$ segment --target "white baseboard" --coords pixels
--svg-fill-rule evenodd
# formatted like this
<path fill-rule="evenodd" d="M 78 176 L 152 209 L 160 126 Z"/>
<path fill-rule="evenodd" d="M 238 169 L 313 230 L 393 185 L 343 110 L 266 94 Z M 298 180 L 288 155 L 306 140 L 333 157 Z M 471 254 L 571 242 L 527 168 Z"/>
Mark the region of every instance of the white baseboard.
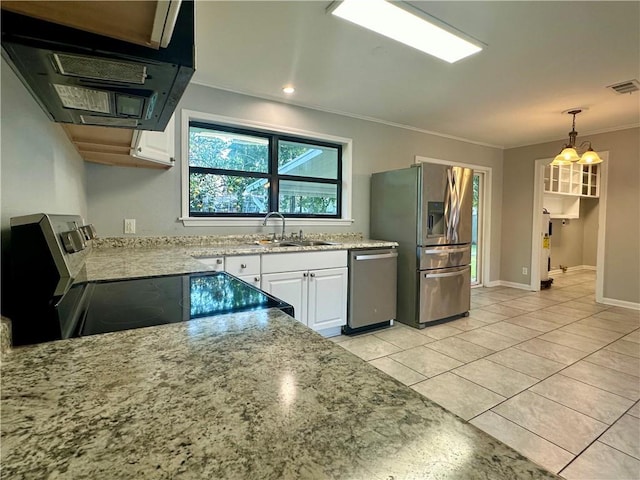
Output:
<path fill-rule="evenodd" d="M 500 280 L 496 280 L 494 281 L 489 282 L 484 286 L 489 287 L 494 287 L 501 286 L 520 289 L 527 290 L 531 290 L 530 285 Z"/>
<path fill-rule="evenodd" d="M 640 303 L 638 303 L 609 298 L 603 298 L 601 302 L 598 302 L 608 305 L 621 307 L 636 310 L 640 310 Z"/>
<path fill-rule="evenodd" d="M 581 265 L 577 266 L 568 267 L 566 272 L 571 272 L 583 270 L 596 271 L 596 267 L 595 266 L 587 265 Z M 549 271 L 549 274 L 558 274 L 565 273 L 560 269 L 555 269 Z"/>

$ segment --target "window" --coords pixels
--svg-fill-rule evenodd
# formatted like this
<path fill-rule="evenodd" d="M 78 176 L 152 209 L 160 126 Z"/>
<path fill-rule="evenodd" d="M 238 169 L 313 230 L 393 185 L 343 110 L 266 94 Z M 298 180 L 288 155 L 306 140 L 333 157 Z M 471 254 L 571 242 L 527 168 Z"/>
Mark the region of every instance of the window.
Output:
<path fill-rule="evenodd" d="M 242 217 L 263 216 L 270 211 L 278 211 L 288 217 L 299 218 L 342 218 L 342 144 L 300 138 L 274 133 L 250 130 L 195 121 L 188 121 L 188 217 Z"/>

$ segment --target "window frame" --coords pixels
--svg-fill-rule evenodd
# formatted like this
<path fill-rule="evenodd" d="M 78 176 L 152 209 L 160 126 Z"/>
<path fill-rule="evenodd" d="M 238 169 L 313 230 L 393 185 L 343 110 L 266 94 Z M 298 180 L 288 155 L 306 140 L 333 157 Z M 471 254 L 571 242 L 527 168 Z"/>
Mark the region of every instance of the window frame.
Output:
<path fill-rule="evenodd" d="M 205 213 L 190 212 L 189 191 L 189 175 L 192 168 L 201 168 L 212 171 L 206 167 L 190 167 L 188 157 L 190 125 L 194 124 L 198 126 L 243 134 L 276 138 L 280 140 L 311 144 L 320 146 L 341 147 L 338 165 L 338 179 L 334 180 L 323 178 L 300 176 L 272 173 L 248 172 L 233 170 L 215 169 L 216 173 L 221 172 L 232 175 L 245 173 L 249 176 L 268 178 L 273 175 L 280 180 L 303 181 L 334 184 L 338 186 L 338 215 L 306 214 L 285 214 L 289 225 L 307 226 L 320 225 L 327 226 L 352 224 L 351 213 L 351 173 L 352 139 L 296 129 L 284 126 L 263 123 L 183 109 L 181 113 L 181 151 L 179 157 L 181 159 L 182 215 L 179 219 L 186 226 L 260 226 L 265 214 Z M 273 205 L 273 197 L 278 195 L 277 189 L 272 189 L 269 206 Z M 277 159 L 270 155 L 271 161 L 277 165 Z M 272 142 L 272 149 L 277 148 L 277 142 Z"/>

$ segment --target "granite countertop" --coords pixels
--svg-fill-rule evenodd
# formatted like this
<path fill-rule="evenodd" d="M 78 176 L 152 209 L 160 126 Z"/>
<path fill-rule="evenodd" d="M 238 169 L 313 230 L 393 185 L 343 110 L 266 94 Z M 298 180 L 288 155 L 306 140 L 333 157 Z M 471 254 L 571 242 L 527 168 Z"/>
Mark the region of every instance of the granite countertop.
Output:
<path fill-rule="evenodd" d="M 73 339 L 14 349 L 2 359 L 2 474 L 8 478 L 131 479 L 409 479 L 531 479 L 558 478 L 530 462 L 521 455 L 277 310 L 270 310 L 212 317 L 181 323 Z"/>
<path fill-rule="evenodd" d="M 201 272 L 209 271 L 213 268 L 197 260 L 197 257 L 211 257 L 227 255 L 254 255 L 274 253 L 324 251 L 364 248 L 393 247 L 399 245 L 395 242 L 354 238 L 339 238 L 329 245 L 301 246 L 256 245 L 252 237 L 243 240 L 239 237 L 206 245 L 207 237 L 202 237 L 200 242 L 194 242 L 201 237 L 151 237 L 150 239 L 122 238 L 106 239 L 102 241 L 98 248 L 93 248 L 87 258 L 84 270 L 75 281 L 91 281 Z"/>

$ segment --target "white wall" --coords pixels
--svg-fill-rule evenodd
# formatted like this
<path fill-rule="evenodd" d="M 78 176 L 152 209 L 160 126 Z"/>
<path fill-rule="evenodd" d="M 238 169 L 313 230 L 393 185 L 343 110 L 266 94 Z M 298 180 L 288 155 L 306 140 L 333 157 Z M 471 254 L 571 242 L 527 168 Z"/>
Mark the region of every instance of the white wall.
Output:
<path fill-rule="evenodd" d="M 41 212 L 46 213 L 79 214 L 86 218 L 87 208 L 85 189 L 84 163 L 59 125 L 50 121 L 7 64 L 2 59 L 1 68 L 1 101 L 0 124 L 2 141 L 0 160 L 1 194 L 0 222 L 2 233 L 2 268 L 3 286 L 7 280 L 10 239 L 10 217 Z"/>
<path fill-rule="evenodd" d="M 353 224 L 346 227 L 305 227 L 304 231 L 361 232 L 367 235 L 369 228 L 369 179 L 372 172 L 405 167 L 413 163 L 415 155 L 493 167 L 493 206 L 499 205 L 502 194 L 502 150 L 446 138 L 420 132 L 223 91 L 193 84 L 188 88 L 177 110 L 176 134 L 179 139 L 180 113 L 181 108 L 252 121 L 349 138 L 353 139 Z M 257 233 L 255 227 L 185 227 L 177 219 L 180 215 L 180 146 L 178 141 L 176 165 L 167 172 L 87 164 L 87 177 L 89 216 L 102 236 L 122 236 L 123 218 L 137 218 L 137 234 L 142 236 L 165 235 L 193 235 L 239 233 Z M 492 213 L 492 225 L 491 280 L 499 279 L 500 251 L 500 210 L 497 206 Z"/>

